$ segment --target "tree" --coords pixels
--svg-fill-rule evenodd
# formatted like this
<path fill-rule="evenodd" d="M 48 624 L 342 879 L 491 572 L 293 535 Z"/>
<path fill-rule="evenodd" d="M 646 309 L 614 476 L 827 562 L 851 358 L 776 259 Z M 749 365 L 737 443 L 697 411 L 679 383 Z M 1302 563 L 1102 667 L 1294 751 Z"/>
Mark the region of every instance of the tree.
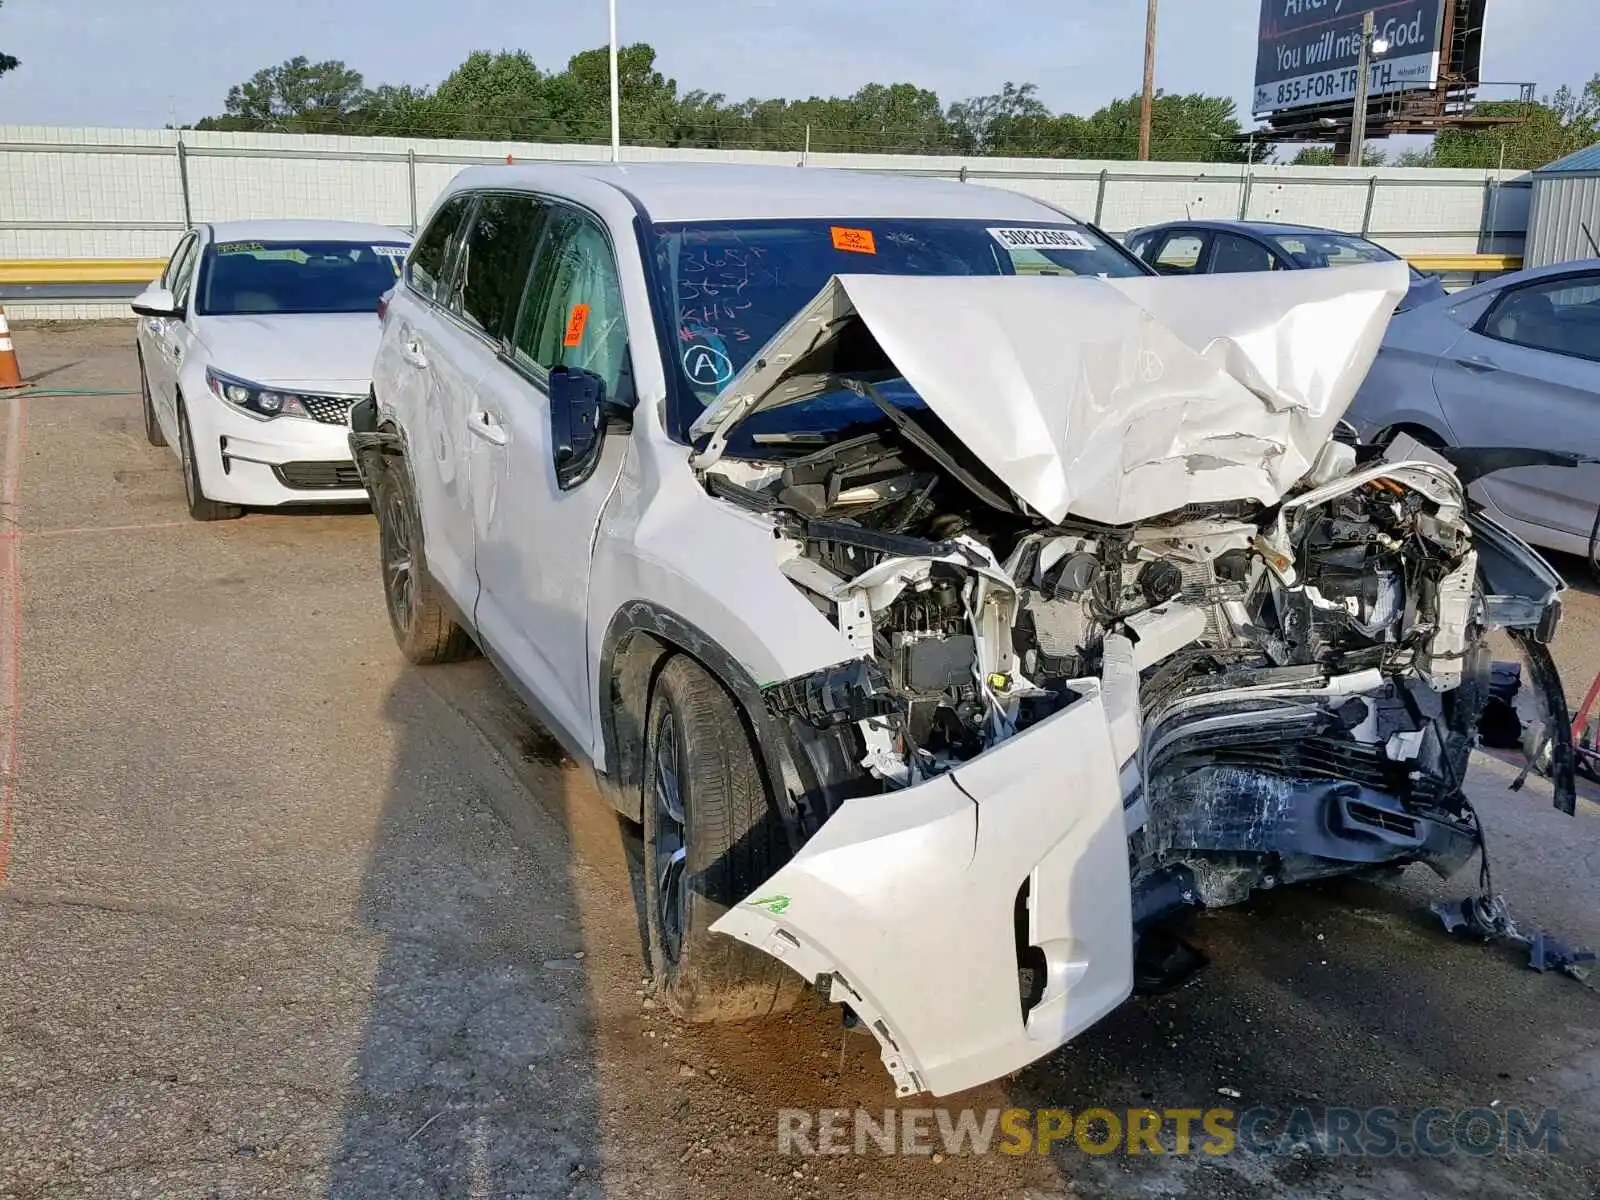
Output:
<path fill-rule="evenodd" d="M 1394 158 L 1392 165 L 1399 167 L 1423 168 L 1437 166 L 1436 157 L 1432 146 L 1421 148 L 1404 150 Z"/>
<path fill-rule="evenodd" d="M 302 55 L 274 67 L 264 68 L 243 83 L 233 86 L 226 97 L 224 117 L 202 120 L 196 128 L 249 130 L 274 129 L 296 132 L 350 132 L 351 118 L 360 112 L 369 101 L 362 75 L 337 59 L 314 64 Z"/>
<path fill-rule="evenodd" d="M 0 77 L 20 66 L 20 61 L 14 56 L 0 52 Z M 4 0 L 0 0 L 0 6 L 3 6 Z"/>
<path fill-rule="evenodd" d="M 358 127 L 362 133 L 375 136 L 410 137 L 434 137 L 451 136 L 452 128 L 439 113 L 436 98 L 425 88 L 415 88 L 409 85 L 382 85 L 369 93 L 362 109 L 347 120 L 351 131 Z"/>
<path fill-rule="evenodd" d="M 621 134 L 632 144 L 662 144 L 664 137 L 677 127 L 678 114 L 677 81 L 667 78 L 655 69 L 656 51 L 646 43 L 619 47 L 618 62 Z M 564 71 L 546 81 L 553 114 L 564 124 L 569 141 L 610 141 L 609 56 L 606 48 L 598 48 L 573 55 Z"/>
<path fill-rule="evenodd" d="M 1600 74 L 1596 75 L 1579 91 L 1564 86 L 1540 103 L 1528 104 L 1516 101 L 1488 101 L 1473 106 L 1474 115 L 1515 118 L 1507 123 L 1476 129 L 1446 129 L 1436 136 L 1433 149 L 1434 166 L 1451 167 L 1534 169 L 1600 140 Z"/>
<path fill-rule="evenodd" d="M 1226 97 L 1158 92 L 1153 102 L 1150 158 L 1155 161 L 1245 162 L 1248 151 L 1247 144 L 1236 140 L 1242 133 L 1234 102 Z M 1111 159 L 1137 158 L 1140 101 L 1137 94 L 1108 104 L 1079 123 L 1057 152 L 1076 157 Z"/>
<path fill-rule="evenodd" d="M 1348 154 L 1337 154 L 1333 147 L 1324 145 L 1312 145 L 1301 149 L 1292 160 L 1292 166 L 1341 166 L 1348 165 Z M 1361 157 L 1361 165 L 1365 167 L 1375 167 L 1384 165 L 1386 161 L 1385 153 L 1380 147 L 1364 142 Z"/>
<path fill-rule="evenodd" d="M 1003 93 L 973 99 L 951 107 L 950 115 L 957 147 L 978 153 L 1130 160 L 1137 157 L 1140 102 L 1137 95 L 1114 101 L 1086 117 L 1069 114 L 1054 115 L 1035 97 L 1033 84 L 1007 85 Z M 1250 150 L 1238 140 L 1242 133 L 1233 100 L 1196 94 L 1158 93 L 1153 105 L 1151 159 L 1163 161 L 1244 162 Z"/>
<path fill-rule="evenodd" d="M 526 52 L 499 52 L 475 51 L 441 83 L 428 106 L 438 125 L 437 136 L 538 141 L 562 137 L 566 127 L 553 113 L 546 91 L 548 79 Z"/>
<path fill-rule="evenodd" d="M 1023 145 L 1043 132 L 1043 125 L 1053 118 L 1051 112 L 1036 96 L 1037 86 L 1031 82 L 1018 85 L 1008 80 L 1000 93 L 972 98 L 952 105 L 946 117 L 954 147 L 972 153 L 991 153 L 1004 146 L 1004 152 L 1027 153 Z"/>

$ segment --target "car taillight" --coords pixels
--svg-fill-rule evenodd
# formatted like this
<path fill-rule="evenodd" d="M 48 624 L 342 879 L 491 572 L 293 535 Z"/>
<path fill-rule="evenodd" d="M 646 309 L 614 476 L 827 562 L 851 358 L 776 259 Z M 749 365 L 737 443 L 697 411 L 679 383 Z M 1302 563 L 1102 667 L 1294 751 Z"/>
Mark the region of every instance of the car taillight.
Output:
<path fill-rule="evenodd" d="M 393 289 L 388 290 L 379 297 L 377 305 L 377 312 L 381 322 L 386 321 L 389 304 L 390 299 L 393 293 Z"/>

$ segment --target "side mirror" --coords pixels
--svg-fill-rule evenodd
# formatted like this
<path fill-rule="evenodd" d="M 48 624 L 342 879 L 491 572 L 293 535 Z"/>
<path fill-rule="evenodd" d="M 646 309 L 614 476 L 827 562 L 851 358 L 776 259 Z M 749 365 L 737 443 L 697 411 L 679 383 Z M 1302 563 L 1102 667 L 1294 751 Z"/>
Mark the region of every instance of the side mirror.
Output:
<path fill-rule="evenodd" d="M 180 318 L 184 315 L 171 292 L 159 286 L 152 286 L 134 298 L 131 302 L 132 310 L 140 316 L 162 318 Z"/>
<path fill-rule="evenodd" d="M 558 486 L 563 490 L 569 490 L 585 481 L 598 463 L 605 403 L 605 383 L 599 376 L 589 371 L 558 366 L 551 370 L 549 376 L 549 397 L 553 455 Z"/>

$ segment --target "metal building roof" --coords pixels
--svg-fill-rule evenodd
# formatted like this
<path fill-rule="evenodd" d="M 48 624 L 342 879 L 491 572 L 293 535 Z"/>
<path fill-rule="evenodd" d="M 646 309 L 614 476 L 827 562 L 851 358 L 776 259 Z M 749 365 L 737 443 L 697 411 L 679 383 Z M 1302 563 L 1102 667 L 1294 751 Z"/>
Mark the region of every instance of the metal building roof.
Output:
<path fill-rule="evenodd" d="M 1587 172 L 1600 172 L 1600 143 L 1580 150 L 1537 169 L 1536 174 Z"/>

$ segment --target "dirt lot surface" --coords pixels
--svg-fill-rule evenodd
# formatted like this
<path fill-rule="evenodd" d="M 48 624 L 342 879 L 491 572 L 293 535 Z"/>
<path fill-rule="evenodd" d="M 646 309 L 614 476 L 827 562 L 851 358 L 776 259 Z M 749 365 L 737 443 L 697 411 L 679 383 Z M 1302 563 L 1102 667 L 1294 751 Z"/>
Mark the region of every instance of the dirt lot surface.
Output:
<path fill-rule="evenodd" d="M 1014 1077 L 958 1097 L 896 1104 L 871 1039 L 841 1030 L 837 1011 L 809 1001 L 785 1019 L 712 1029 L 679 1027 L 654 1004 L 639 943 L 636 831 L 616 819 L 480 661 L 426 672 L 402 664 L 382 612 L 374 525 L 368 514 L 262 515 L 206 526 L 186 519 L 176 457 L 143 441 L 128 325 L 22 331 L 22 366 L 42 387 L 122 390 L 124 394 L 1 401 L 0 670 L 0 1168 L 0 1197 L 916 1197 L 1594 1197 L 1600 1194 L 1600 996 L 1571 978 L 1528 970 L 1526 954 L 1448 937 L 1425 904 L 1472 891 L 1475 869 L 1444 883 L 1415 867 L 1397 881 L 1284 891 L 1196 921 L 1190 934 L 1212 965 L 1178 992 L 1129 1002 L 1073 1044 Z M 1031 1109 L 1271 1109 L 1280 1131 L 1294 1108 L 1395 1109 L 1401 1133 L 1386 1156 L 1240 1146 L 1230 1153 L 1087 1154 L 1070 1135 L 1042 1153 L 808 1156 L 778 1152 L 779 1109 L 869 1111 Z M 1515 768 L 1480 755 L 1470 789 L 1489 829 L 1496 883 L 1522 924 L 1600 947 L 1600 809 L 1586 801 L 1575 820 L 1551 810 L 1545 783 L 1508 791 Z M 1409 1137 L 1417 1112 L 1558 1113 L 1558 1151 L 1420 1154 Z M 1600 669 L 1600 597 L 1575 588 L 1557 650 L 1572 693 Z"/>

